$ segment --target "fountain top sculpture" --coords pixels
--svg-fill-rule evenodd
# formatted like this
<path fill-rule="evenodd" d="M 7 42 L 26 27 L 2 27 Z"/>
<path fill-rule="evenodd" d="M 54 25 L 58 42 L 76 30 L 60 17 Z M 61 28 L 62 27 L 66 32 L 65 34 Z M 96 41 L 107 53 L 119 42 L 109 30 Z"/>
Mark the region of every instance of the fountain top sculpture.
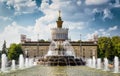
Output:
<path fill-rule="evenodd" d="M 52 40 L 56 41 L 60 41 L 58 42 L 68 40 L 68 29 L 64 28 L 62 28 L 63 20 L 62 22 L 61 13 L 59 10 L 59 14 L 58 19 L 56 22 L 57 24 L 57 28 L 53 28 L 51 29 L 52 35 Z"/>
<path fill-rule="evenodd" d="M 62 28 L 62 24 L 63 22 L 61 18 L 61 11 L 59 9 L 59 14 L 58 21 L 56 21 L 57 23 L 57 28 Z"/>

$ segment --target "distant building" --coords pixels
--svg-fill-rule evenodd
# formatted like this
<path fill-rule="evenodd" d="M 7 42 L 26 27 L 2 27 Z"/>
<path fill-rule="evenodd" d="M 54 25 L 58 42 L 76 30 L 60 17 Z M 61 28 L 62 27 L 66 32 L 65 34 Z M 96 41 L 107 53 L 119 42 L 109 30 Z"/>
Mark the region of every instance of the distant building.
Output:
<path fill-rule="evenodd" d="M 46 55 L 49 49 L 49 46 L 51 42 L 44 42 L 36 41 L 26 40 L 26 38 L 27 40 L 26 35 L 21 35 L 21 42 L 22 48 L 24 52 L 25 55 L 26 50 L 29 57 L 42 57 Z M 97 57 L 97 34 L 92 41 L 86 41 L 76 42 L 70 41 L 71 45 L 71 47 L 72 45 L 76 56 L 76 57 L 89 58 L 91 58 L 93 56 Z M 68 37 L 68 30 L 70 30 L 66 28 L 62 28 L 62 24 L 63 22 L 60 16 L 60 12 L 59 14 L 58 21 L 56 21 L 57 25 L 57 28 L 52 28 L 51 30 L 52 40 L 57 40 L 59 39 L 64 41 L 65 40 L 69 40 Z"/>

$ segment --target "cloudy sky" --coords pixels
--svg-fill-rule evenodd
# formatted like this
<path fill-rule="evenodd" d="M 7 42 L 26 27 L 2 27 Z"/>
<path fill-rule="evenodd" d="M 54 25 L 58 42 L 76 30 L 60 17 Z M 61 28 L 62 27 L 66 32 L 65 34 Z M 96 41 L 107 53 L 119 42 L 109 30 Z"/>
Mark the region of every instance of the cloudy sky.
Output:
<path fill-rule="evenodd" d="M 119 35 L 120 37 L 120 1 L 118 0 L 0 0 L 0 50 L 2 47 L 3 41 L 6 40 L 7 44 L 8 47 L 10 43 L 19 43 L 20 41 L 20 35 L 23 34 L 27 35 L 27 37 L 33 39 L 31 40 L 36 41 L 37 39 L 37 34 L 39 34 L 39 38 L 47 40 L 51 38 L 50 33 L 50 28 L 56 27 L 56 22 L 58 15 L 58 10 L 61 10 L 62 13 L 61 14 L 64 22 L 62 27 L 69 28 L 69 38 L 71 38 L 73 40 L 79 40 L 80 38 L 80 33 L 82 36 L 82 40 L 86 40 L 91 39 L 94 34 L 98 34 L 100 36 L 114 36 Z"/>

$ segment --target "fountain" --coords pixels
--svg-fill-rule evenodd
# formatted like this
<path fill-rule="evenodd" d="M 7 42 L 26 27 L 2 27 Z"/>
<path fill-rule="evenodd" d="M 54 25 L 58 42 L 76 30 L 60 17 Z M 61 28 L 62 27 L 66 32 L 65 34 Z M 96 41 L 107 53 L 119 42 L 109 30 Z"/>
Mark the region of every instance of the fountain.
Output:
<path fill-rule="evenodd" d="M 92 67 L 95 68 L 96 68 L 96 61 L 95 56 L 93 56 L 92 61 Z"/>
<path fill-rule="evenodd" d="M 117 56 L 115 56 L 114 61 L 114 73 L 118 73 L 119 71 L 119 60 Z"/>
<path fill-rule="evenodd" d="M 92 59 L 90 58 L 88 59 L 87 60 L 87 65 L 88 67 L 92 67 Z"/>
<path fill-rule="evenodd" d="M 1 71 L 4 72 L 6 71 L 7 61 L 7 59 L 6 54 L 2 54 L 1 58 L 2 56 L 1 61 Z"/>
<path fill-rule="evenodd" d="M 97 69 L 101 69 L 101 58 L 98 58 L 97 61 Z"/>
<path fill-rule="evenodd" d="M 24 58 L 22 54 L 20 54 L 19 59 L 19 69 L 23 69 L 24 67 Z"/>
<path fill-rule="evenodd" d="M 29 66 L 29 58 L 25 58 L 25 67 L 28 68 Z"/>
<path fill-rule="evenodd" d="M 49 47 L 48 53 L 45 55 L 43 59 L 39 59 L 44 63 L 48 65 L 52 65 L 55 66 L 59 65 L 59 66 L 74 65 L 85 65 L 85 61 L 84 63 L 81 58 L 76 58 L 74 52 L 73 48 L 69 42 L 68 39 L 68 29 L 66 28 L 62 28 L 62 24 L 63 22 L 60 16 L 60 10 L 59 13 L 58 21 L 56 21 L 57 23 L 57 28 L 53 28 L 51 29 L 52 33 L 52 41 Z"/>
<path fill-rule="evenodd" d="M 12 65 L 11 66 L 12 70 L 15 70 L 15 60 L 12 60 Z"/>
<path fill-rule="evenodd" d="M 56 41 L 57 42 L 53 41 L 50 45 L 49 50 L 47 54 L 45 55 L 44 60 L 46 60 L 46 64 L 55 66 L 58 65 L 64 66 L 67 65 L 84 65 L 84 61 L 83 63 L 82 59 L 79 59 L 75 58 L 75 55 L 73 49 L 68 41 L 67 40 L 62 42 Z"/>
<path fill-rule="evenodd" d="M 106 58 L 104 58 L 104 71 L 109 71 L 108 64 L 108 59 Z"/>
<path fill-rule="evenodd" d="M 31 67 L 33 66 L 33 58 L 29 58 L 29 63 L 28 61 L 29 67 Z"/>

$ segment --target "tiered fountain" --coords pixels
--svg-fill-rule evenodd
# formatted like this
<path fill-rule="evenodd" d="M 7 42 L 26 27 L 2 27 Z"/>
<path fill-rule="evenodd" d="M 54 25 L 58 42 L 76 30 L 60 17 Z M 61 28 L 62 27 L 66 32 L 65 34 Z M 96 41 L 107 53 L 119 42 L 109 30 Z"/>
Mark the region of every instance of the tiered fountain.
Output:
<path fill-rule="evenodd" d="M 53 40 L 50 45 L 49 48 L 48 52 L 45 56 L 44 59 L 39 59 L 42 60 L 43 60 L 44 63 L 48 65 L 52 65 L 54 66 L 59 65 L 59 66 L 74 65 L 83 65 L 86 63 L 82 61 L 82 59 L 75 58 L 75 56 L 74 51 L 72 47 L 68 41 L 68 29 L 66 28 L 62 28 L 62 24 L 63 22 L 60 16 L 60 10 L 59 13 L 58 21 L 56 21 L 57 23 L 57 28 L 53 28 L 51 29 L 52 33 L 52 40 Z"/>

